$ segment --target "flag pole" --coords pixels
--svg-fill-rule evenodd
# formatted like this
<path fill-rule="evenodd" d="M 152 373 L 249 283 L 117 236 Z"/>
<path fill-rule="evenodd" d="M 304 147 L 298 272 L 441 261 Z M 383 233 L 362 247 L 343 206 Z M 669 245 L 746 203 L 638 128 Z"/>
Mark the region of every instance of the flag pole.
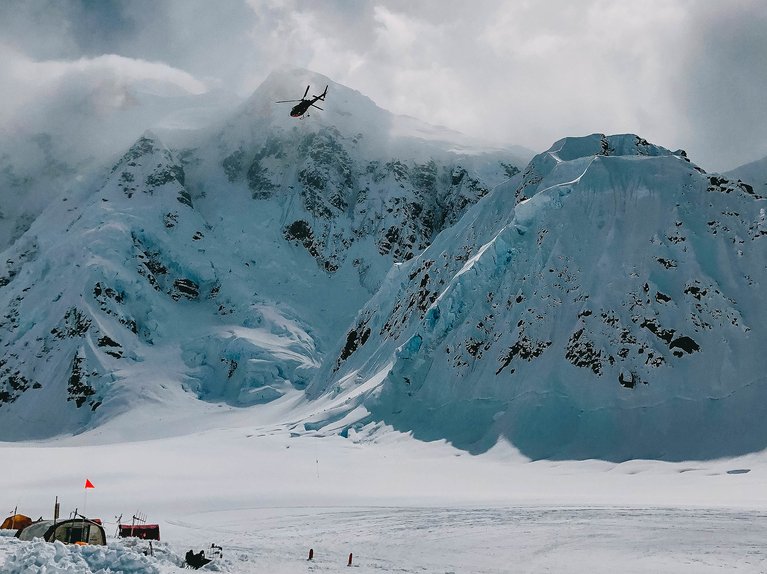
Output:
<path fill-rule="evenodd" d="M 91 481 L 88 479 L 86 479 L 84 487 L 84 501 L 82 517 L 87 517 L 87 497 L 88 489 L 92 489 L 95 488 Z"/>

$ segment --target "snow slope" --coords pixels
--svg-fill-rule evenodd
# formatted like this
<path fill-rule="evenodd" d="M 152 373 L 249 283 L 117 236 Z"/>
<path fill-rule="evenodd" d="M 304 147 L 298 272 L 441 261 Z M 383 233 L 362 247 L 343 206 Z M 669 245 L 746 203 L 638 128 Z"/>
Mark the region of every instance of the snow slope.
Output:
<path fill-rule="evenodd" d="M 532 160 L 519 184 L 500 186 L 416 258 L 391 273 L 381 290 L 360 312 L 332 361 L 327 360 L 309 390 L 310 396 L 336 395 L 338 408 L 315 419 L 319 427 L 344 419 L 341 431 L 378 419 L 426 440 L 445 438 L 472 452 L 483 452 L 504 436 L 530 458 L 681 459 L 718 457 L 763 449 L 767 443 L 764 427 L 767 384 L 763 346 L 767 318 L 760 294 L 767 281 L 767 203 L 748 186 L 717 175 L 707 175 L 679 152 L 669 152 L 632 135 L 610 136 L 596 135 L 562 140 Z"/>

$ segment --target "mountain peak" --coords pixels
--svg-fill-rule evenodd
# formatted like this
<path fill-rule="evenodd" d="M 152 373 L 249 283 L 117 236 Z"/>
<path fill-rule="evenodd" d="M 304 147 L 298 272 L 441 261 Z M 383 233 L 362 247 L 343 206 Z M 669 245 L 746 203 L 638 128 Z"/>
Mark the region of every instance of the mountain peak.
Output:
<path fill-rule="evenodd" d="M 171 150 L 165 146 L 159 138 L 151 131 L 147 130 L 129 149 L 115 165 L 112 169 L 113 178 L 116 178 L 116 186 L 122 193 L 130 199 L 137 190 L 150 195 L 154 194 L 154 190 L 172 183 L 180 201 L 191 207 L 191 198 L 184 188 L 185 178 L 184 168 Z"/>
<path fill-rule="evenodd" d="M 647 156 L 672 155 L 672 152 L 662 147 L 654 145 L 637 135 L 633 134 L 620 134 L 607 136 L 601 133 L 596 133 L 587 136 L 567 137 L 557 141 L 545 152 L 560 161 L 567 161 L 590 156 L 614 156 L 637 155 Z"/>
<path fill-rule="evenodd" d="M 767 387 L 759 345 L 767 323 L 760 287 L 766 283 L 764 201 L 747 187 L 702 173 L 683 157 L 630 135 L 596 136 L 563 139 L 533 160 L 525 171 L 530 197 L 510 208 L 508 186 L 499 186 L 415 259 L 402 265 L 358 315 L 334 363 L 328 361 L 310 391 L 316 395 L 333 388 L 338 404 L 364 405 L 370 420 L 381 421 L 428 440 L 444 438 L 477 453 L 505 437 L 531 458 L 703 458 L 738 454 L 766 446 L 760 427 Z M 362 393 L 354 381 L 372 381 Z"/>
<path fill-rule="evenodd" d="M 14 356 L 0 367 L 0 413 L 25 417 L 33 412 L 58 413 L 54 424 L 40 424 L 33 432 L 13 427 L 10 416 L 0 417 L 0 437 L 47 436 L 104 420 L 140 403 L 145 395 L 168 396 L 188 390 L 188 397 L 246 405 L 272 400 L 307 384 L 327 350 L 378 287 L 393 263 L 414 258 L 442 231 L 522 164 L 508 151 L 457 153 L 453 145 L 393 134 L 394 117 L 357 92 L 306 70 L 275 71 L 229 121 L 189 135 L 182 149 L 167 147 L 168 137 L 149 130 L 135 140 L 104 179 L 96 175 L 86 194 L 50 204 L 7 260 L 0 283 L 0 302 L 10 309 L 7 320 L 0 320 L 0 337 Z M 300 98 L 310 83 L 310 95 L 329 86 L 327 100 L 300 120 L 289 116 L 290 106 L 275 101 Z"/>
<path fill-rule="evenodd" d="M 626 134 L 608 135 L 596 133 L 587 136 L 567 137 L 557 141 L 546 151 L 535 156 L 524 171 L 522 181 L 515 192 L 516 204 L 528 199 L 537 191 L 550 186 L 577 179 L 583 175 L 594 158 L 607 157 L 675 157 L 690 164 L 683 149 L 675 152 L 653 144 L 635 134 Z"/>

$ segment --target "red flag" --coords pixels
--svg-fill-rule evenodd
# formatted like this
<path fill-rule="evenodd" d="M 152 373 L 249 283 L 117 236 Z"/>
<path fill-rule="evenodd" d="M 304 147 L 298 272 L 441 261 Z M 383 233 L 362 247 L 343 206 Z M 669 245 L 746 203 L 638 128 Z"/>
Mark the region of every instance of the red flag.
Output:
<path fill-rule="evenodd" d="M 84 489 L 95 488 L 91 481 L 87 479 L 86 478 L 85 485 Z"/>

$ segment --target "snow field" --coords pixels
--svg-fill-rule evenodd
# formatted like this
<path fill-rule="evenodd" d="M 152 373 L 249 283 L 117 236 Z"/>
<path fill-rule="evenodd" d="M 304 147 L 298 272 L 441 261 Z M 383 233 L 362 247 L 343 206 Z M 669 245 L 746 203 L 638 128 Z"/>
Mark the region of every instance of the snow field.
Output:
<path fill-rule="evenodd" d="M 764 487 L 765 465 L 764 454 L 705 462 L 669 463 L 637 460 L 619 464 L 597 461 L 564 462 L 530 461 L 503 442 L 482 456 L 471 456 L 442 442 L 424 443 L 388 429 L 365 429 L 348 437 L 321 436 L 287 420 L 283 410 L 300 414 L 301 405 L 280 401 L 247 409 L 208 406 L 205 418 L 193 402 L 153 427 L 133 417 L 117 418 L 94 432 L 42 443 L 0 443 L 0 457 L 25 471 L 0 475 L 0 503 L 35 517 L 51 515 L 54 496 L 59 496 L 64 514 L 87 503 L 87 515 L 103 518 L 108 535 L 114 533 L 116 516 L 141 511 L 161 527 L 162 541 L 154 558 L 142 556 L 147 543 L 111 542 L 108 548 L 79 549 L 0 537 L 0 572 L 12 574 L 175 573 L 185 552 L 222 545 L 225 557 L 215 566 L 221 571 L 242 574 L 344 572 L 350 551 L 358 573 L 400 572 L 416 574 L 538 572 L 763 572 L 767 567 L 767 491 Z M 161 420 L 162 406 L 142 412 L 142 418 Z M 86 501 L 82 486 L 86 477 L 95 484 Z M 137 424 L 144 431 L 141 440 L 129 440 Z M 315 560 L 305 560 L 313 547 Z"/>
<path fill-rule="evenodd" d="M 333 508 L 268 508 L 189 514 L 163 524 L 165 538 L 171 542 L 155 545 L 155 557 L 142 555 L 146 542 L 129 545 L 111 540 L 108 547 L 76 547 L 38 541 L 26 543 L 7 537 L 0 538 L 0 565 L 6 574 L 52 574 L 75 573 L 166 574 L 183 571 L 179 566 L 186 550 L 207 548 L 212 540 L 224 547 L 224 557 L 203 570 L 250 574 L 277 574 L 345 571 L 349 551 L 353 552 L 355 573 L 395 572 L 436 574 L 466 572 L 493 574 L 512 572 L 590 572 L 664 573 L 763 572 L 767 565 L 767 554 L 763 544 L 767 531 L 764 512 L 670 508 L 572 507 L 443 508 L 435 507 L 337 507 Z M 314 549 L 314 560 L 307 561 L 309 547 Z"/>

